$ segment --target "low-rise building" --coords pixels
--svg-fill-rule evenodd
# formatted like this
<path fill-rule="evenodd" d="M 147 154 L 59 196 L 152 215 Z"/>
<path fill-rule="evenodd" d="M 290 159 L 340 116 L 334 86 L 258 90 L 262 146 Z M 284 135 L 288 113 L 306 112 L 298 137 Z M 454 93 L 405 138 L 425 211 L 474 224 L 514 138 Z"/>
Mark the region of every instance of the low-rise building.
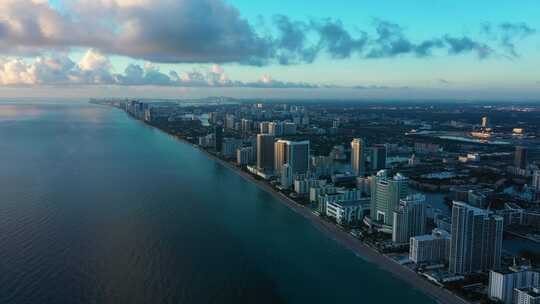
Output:
<path fill-rule="evenodd" d="M 368 197 L 360 200 L 348 201 L 343 201 L 329 202 L 326 207 L 326 215 L 329 217 L 334 218 L 339 225 L 350 225 L 357 224 L 361 222 L 364 215 L 364 210 L 369 210 L 369 205 L 370 201 Z"/>
<path fill-rule="evenodd" d="M 432 234 L 427 235 L 415 236 L 410 239 L 409 256 L 412 261 L 418 264 L 421 263 L 428 263 L 440 261 L 447 261 L 449 256 L 450 239 L 451 239 L 450 235 L 447 231 L 440 229 L 434 229 Z"/>

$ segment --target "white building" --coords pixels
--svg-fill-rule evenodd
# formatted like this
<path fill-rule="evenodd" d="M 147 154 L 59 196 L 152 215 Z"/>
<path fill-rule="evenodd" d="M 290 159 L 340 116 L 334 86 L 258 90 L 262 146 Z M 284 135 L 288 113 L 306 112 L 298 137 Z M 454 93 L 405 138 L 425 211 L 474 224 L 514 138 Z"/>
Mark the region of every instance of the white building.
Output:
<path fill-rule="evenodd" d="M 410 239 L 409 258 L 416 263 L 427 263 L 439 261 L 446 261 L 448 260 L 451 235 L 447 231 L 440 229 L 434 229 L 431 235 L 427 235 L 415 236 Z"/>
<path fill-rule="evenodd" d="M 371 194 L 371 220 L 391 227 L 393 224 L 393 213 L 399 205 L 400 199 L 405 198 L 408 194 L 408 178 L 399 173 L 390 177 L 387 170 L 382 170 L 372 177 Z"/>
<path fill-rule="evenodd" d="M 532 186 L 536 191 L 540 191 L 540 170 L 535 170 L 533 174 L 532 185 Z"/>
<path fill-rule="evenodd" d="M 362 196 L 362 192 L 358 189 L 349 189 L 339 188 L 334 192 L 328 192 L 324 194 L 319 196 L 318 200 L 319 206 L 319 210 L 322 214 L 326 214 L 326 206 L 330 203 L 340 201 L 352 201 L 359 200 Z"/>
<path fill-rule="evenodd" d="M 349 225 L 357 223 L 360 223 L 363 217 L 364 210 L 368 210 L 370 201 L 369 198 L 363 198 L 365 199 L 350 201 L 343 201 L 329 202 L 326 207 L 326 214 L 327 216 L 335 219 L 338 224 L 343 225 Z"/>
<path fill-rule="evenodd" d="M 288 164 L 283 164 L 285 165 L 281 166 L 280 179 L 281 186 L 287 189 L 288 189 L 293 185 L 294 177 L 293 173 L 292 168 L 293 167 Z"/>
<path fill-rule="evenodd" d="M 261 122 L 259 125 L 259 133 L 262 134 L 269 134 L 269 126 L 270 122 Z"/>
<path fill-rule="evenodd" d="M 237 149 L 236 154 L 237 152 L 237 164 L 240 165 L 247 165 L 252 164 L 255 160 L 255 155 L 253 147 L 245 147 Z"/>
<path fill-rule="evenodd" d="M 540 304 L 540 289 L 538 288 L 522 288 L 518 289 L 514 289 L 514 303 L 517 304 Z"/>
<path fill-rule="evenodd" d="M 489 283 L 488 294 L 490 298 L 500 301 L 506 304 L 510 304 L 514 303 L 514 290 L 517 288 L 528 288 L 540 286 L 540 273 L 527 267 L 511 267 L 503 271 L 499 271 L 491 270 L 489 274 Z"/>
<path fill-rule="evenodd" d="M 422 235 L 426 233 L 426 210 L 425 195 L 420 194 L 408 195 L 406 198 L 400 199 L 400 202 L 393 214 L 392 237 L 392 242 L 399 244 L 405 244 L 409 243 L 410 238 L 418 235 Z"/>
<path fill-rule="evenodd" d="M 452 236 L 450 249 L 449 266 L 449 272 L 456 274 L 467 274 L 497 268 L 500 266 L 502 246 L 503 228 L 503 218 L 489 211 L 471 206 L 465 203 L 453 201 L 451 231 Z"/>

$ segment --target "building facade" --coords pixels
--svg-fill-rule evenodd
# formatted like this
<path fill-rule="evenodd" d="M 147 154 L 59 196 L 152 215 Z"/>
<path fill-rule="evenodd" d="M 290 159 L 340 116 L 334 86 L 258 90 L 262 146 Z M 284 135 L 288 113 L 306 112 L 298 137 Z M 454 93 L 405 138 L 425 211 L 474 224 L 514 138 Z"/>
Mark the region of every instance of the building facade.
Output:
<path fill-rule="evenodd" d="M 371 209 L 370 216 L 372 221 L 378 222 L 389 226 L 393 226 L 393 212 L 398 206 L 400 199 L 405 198 L 408 194 L 408 179 L 399 173 L 392 177 L 388 176 L 388 172 L 385 170 L 381 170 L 372 178 L 371 193 Z"/>
<path fill-rule="evenodd" d="M 449 251 L 451 236 L 447 231 L 440 229 L 434 229 L 432 233 L 433 234 L 416 236 L 410 238 L 409 257 L 411 260 L 417 264 L 422 263 L 428 263 L 440 261 L 447 261 L 449 256 Z"/>
<path fill-rule="evenodd" d="M 503 231 L 503 218 L 486 210 L 474 207 L 462 202 L 453 202 L 451 229 L 452 239 L 450 248 L 449 267 L 449 272 L 457 274 L 468 274 L 476 272 L 485 271 L 489 269 L 496 269 L 500 267 Z"/>
<path fill-rule="evenodd" d="M 491 270 L 489 274 L 489 281 L 488 294 L 490 298 L 508 304 L 512 304 L 514 300 L 514 290 L 517 288 L 528 288 L 540 286 L 540 273 L 527 267 L 515 267 L 515 266 L 505 270 Z"/>
<path fill-rule="evenodd" d="M 371 167 L 370 169 L 375 172 L 386 168 L 386 166 L 387 150 L 386 145 L 382 145 L 380 144 L 373 146 L 370 150 L 370 163 Z"/>
<path fill-rule="evenodd" d="M 400 200 L 398 207 L 393 211 L 392 241 L 397 244 L 408 244 L 411 237 L 426 234 L 426 209 L 425 196 L 421 194 L 413 194 L 415 195 L 410 195 L 405 198 Z"/>
<path fill-rule="evenodd" d="M 266 134 L 257 134 L 257 169 L 261 171 L 270 171 L 274 169 L 274 137 L 270 135 Z"/>
<path fill-rule="evenodd" d="M 355 174 L 358 176 L 364 176 L 366 173 L 366 153 L 365 140 L 357 138 L 351 142 L 351 165 Z"/>

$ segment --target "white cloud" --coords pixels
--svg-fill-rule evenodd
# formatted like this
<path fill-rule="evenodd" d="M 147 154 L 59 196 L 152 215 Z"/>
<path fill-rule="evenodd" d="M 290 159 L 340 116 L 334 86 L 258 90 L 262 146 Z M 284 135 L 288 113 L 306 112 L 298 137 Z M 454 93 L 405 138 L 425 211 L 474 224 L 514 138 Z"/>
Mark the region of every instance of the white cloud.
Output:
<path fill-rule="evenodd" d="M 123 73 L 114 73 L 109 58 L 95 50 L 89 49 L 78 63 L 74 62 L 64 53 L 60 53 L 53 56 L 39 56 L 32 63 L 19 58 L 0 59 L 0 85 L 16 86 L 27 85 L 108 85 L 131 86 L 143 86 L 147 85 L 156 86 L 199 87 L 241 87 L 264 88 L 314 88 L 318 86 L 301 83 L 283 82 L 273 80 L 268 76 L 263 76 L 262 80 L 251 82 L 234 81 L 229 78 L 222 66 L 213 65 L 206 69 L 200 69 L 184 72 L 170 71 L 166 73 L 161 72 L 158 65 L 151 63 L 146 63 L 142 66 L 130 63 Z"/>

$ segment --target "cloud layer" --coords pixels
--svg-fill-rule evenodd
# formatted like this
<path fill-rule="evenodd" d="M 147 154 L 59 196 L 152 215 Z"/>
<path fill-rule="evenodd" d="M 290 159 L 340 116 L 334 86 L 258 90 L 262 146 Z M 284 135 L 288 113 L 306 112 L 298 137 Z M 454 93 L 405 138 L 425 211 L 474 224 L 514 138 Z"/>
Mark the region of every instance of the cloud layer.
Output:
<path fill-rule="evenodd" d="M 160 63 L 235 63 L 253 65 L 310 63 L 324 55 L 336 59 L 344 59 L 352 57 L 369 58 L 383 58 L 409 55 L 419 57 L 426 57 L 435 54 L 455 55 L 472 53 L 483 59 L 495 53 L 517 58 L 516 42 L 533 34 L 537 31 L 522 23 L 485 24 L 482 29 L 487 41 L 480 41 L 470 36 L 441 33 L 430 39 L 417 41 L 407 36 L 404 29 L 400 25 L 384 20 L 374 20 L 372 28 L 350 31 L 337 19 L 314 19 L 307 21 L 296 21 L 282 15 L 274 16 L 265 31 L 257 28 L 241 17 L 237 9 L 221 0 L 63 0 L 61 12 L 49 6 L 45 0 L 1 0 L 0 5 L 0 53 L 15 55 L 37 55 L 47 51 L 64 51 L 74 48 L 92 48 L 106 54 L 113 54 Z"/>
<path fill-rule="evenodd" d="M 143 66 L 132 64 L 128 65 L 123 73 L 114 73 L 109 58 L 96 50 L 90 49 L 78 63 L 73 61 L 65 54 L 57 55 L 52 57 L 44 56 L 39 56 L 32 63 L 21 59 L 0 59 L 0 85 L 15 86 L 48 85 L 110 85 L 133 86 L 143 86 L 147 85 L 158 86 L 195 87 L 234 87 L 257 88 L 317 88 L 321 86 L 297 82 L 286 82 L 275 80 L 264 74 L 259 80 L 251 82 L 244 82 L 230 79 L 223 68 L 217 64 L 208 69 L 202 69 L 185 72 L 170 71 L 166 73 L 161 72 L 154 64 L 148 63 Z"/>

